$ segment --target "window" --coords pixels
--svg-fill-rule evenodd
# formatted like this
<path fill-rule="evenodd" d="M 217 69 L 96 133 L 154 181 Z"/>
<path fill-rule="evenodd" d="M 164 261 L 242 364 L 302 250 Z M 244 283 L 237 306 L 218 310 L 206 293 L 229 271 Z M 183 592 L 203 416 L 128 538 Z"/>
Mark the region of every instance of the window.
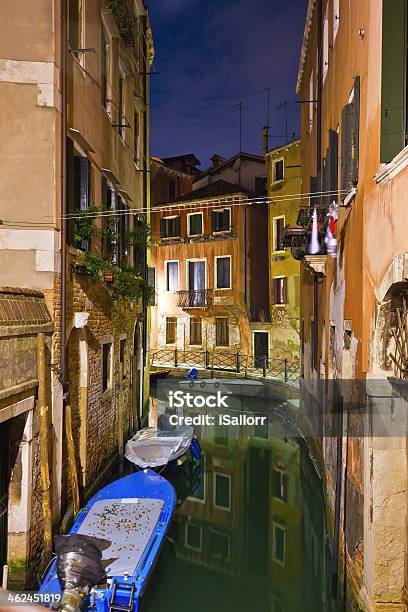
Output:
<path fill-rule="evenodd" d="M 122 380 L 126 378 L 126 340 L 127 339 L 124 338 L 120 339 L 119 356 L 120 367 L 121 375 Z"/>
<path fill-rule="evenodd" d="M 226 510 L 230 510 L 231 506 L 231 476 L 217 473 L 214 473 L 214 507 Z"/>
<path fill-rule="evenodd" d="M 110 95 L 110 75 L 111 53 L 111 46 L 106 34 L 103 30 L 102 33 L 102 102 L 105 109 L 107 110 L 109 109 Z"/>
<path fill-rule="evenodd" d="M 118 92 L 118 120 L 119 132 L 120 136 L 124 141 L 125 137 L 125 127 L 123 127 L 125 124 L 125 79 L 122 73 L 120 71 L 119 75 Z"/>
<path fill-rule="evenodd" d="M 113 359 L 113 347 L 112 342 L 106 342 L 102 344 L 102 392 L 112 389 L 112 381 Z"/>
<path fill-rule="evenodd" d="M 210 536 L 209 543 L 210 555 L 214 557 L 218 558 L 224 561 L 230 561 L 230 536 L 215 530 L 210 530 Z"/>
<path fill-rule="evenodd" d="M 334 45 L 337 35 L 339 27 L 340 13 L 340 0 L 333 0 L 333 45 Z"/>
<path fill-rule="evenodd" d="M 287 303 L 287 278 L 285 277 L 272 278 L 273 298 L 273 303 L 277 305 L 282 305 Z"/>
<path fill-rule="evenodd" d="M 408 144 L 407 93 L 408 82 L 407 75 L 407 55 L 406 50 L 408 31 L 408 25 L 406 15 L 406 0 L 382 0 L 382 48 L 381 121 L 381 144 L 380 159 L 381 163 L 388 163 Z"/>
<path fill-rule="evenodd" d="M 322 57 L 323 65 L 322 71 L 323 77 L 323 83 L 327 74 L 329 63 L 329 28 L 328 15 L 329 3 L 327 3 L 323 26 L 323 59 Z"/>
<path fill-rule="evenodd" d="M 69 43 L 71 51 L 75 52 L 79 49 L 83 48 L 84 44 L 83 37 L 83 24 L 84 20 L 83 9 L 83 0 L 69 0 Z"/>
<path fill-rule="evenodd" d="M 160 234 L 162 238 L 174 238 L 180 236 L 180 216 L 172 216 L 170 217 L 162 217 L 160 220 Z"/>
<path fill-rule="evenodd" d="M 142 215 L 133 215 L 133 228 L 134 236 L 132 240 L 133 246 L 133 267 L 143 276 L 145 275 L 146 267 L 146 239 L 147 223 L 145 217 Z"/>
<path fill-rule="evenodd" d="M 170 180 L 168 186 L 168 199 L 171 200 L 175 199 L 177 196 L 177 184 L 175 180 Z"/>
<path fill-rule="evenodd" d="M 191 317 L 190 320 L 190 345 L 202 345 L 202 322 L 200 318 Z"/>
<path fill-rule="evenodd" d="M 186 522 L 185 543 L 186 547 L 197 551 L 201 551 L 202 541 L 202 531 L 201 527 L 192 523 L 188 522 L 187 524 Z"/>
<path fill-rule="evenodd" d="M 174 344 L 176 343 L 177 333 L 177 318 L 175 317 L 167 317 L 166 320 L 166 344 Z"/>
<path fill-rule="evenodd" d="M 110 261 L 112 262 L 114 246 L 114 242 L 111 230 L 111 225 L 114 218 L 106 215 L 102 216 L 102 254 Z M 110 211 L 115 209 L 115 194 L 113 189 L 108 184 L 106 177 L 102 175 L 102 207 L 104 211 Z"/>
<path fill-rule="evenodd" d="M 130 219 L 129 207 L 121 197 L 117 195 L 116 198 L 117 210 L 121 211 L 118 217 L 117 227 L 118 229 L 118 261 L 114 263 L 120 264 L 124 263 L 128 264 L 129 250 L 129 241 Z"/>
<path fill-rule="evenodd" d="M 92 179 L 91 164 L 90 160 L 86 157 L 81 156 L 74 150 L 72 140 L 67 139 L 67 191 L 68 213 L 74 216 L 77 211 L 85 211 L 91 204 L 91 200 L 92 196 L 91 191 Z M 85 251 L 90 249 L 90 238 L 79 238 L 79 227 L 76 221 L 71 218 L 68 222 L 68 241 L 70 245 Z"/>
<path fill-rule="evenodd" d="M 188 219 L 188 235 L 190 236 L 201 235 L 203 232 L 203 213 L 191 213 L 187 215 Z"/>
<path fill-rule="evenodd" d="M 272 495 L 277 498 L 287 503 L 288 497 L 288 477 L 286 473 L 281 470 L 277 469 L 272 469 Z"/>
<path fill-rule="evenodd" d="M 231 208 L 226 208 L 224 209 L 218 209 L 211 212 L 212 233 L 229 231 L 231 228 Z"/>
<path fill-rule="evenodd" d="M 216 346 L 229 346 L 229 319 L 225 317 L 216 318 L 215 324 L 216 326 Z"/>
<path fill-rule="evenodd" d="M 284 232 L 285 224 L 285 217 L 277 217 L 273 219 L 273 245 L 274 251 L 280 251 L 284 250 L 283 241 Z"/>
<path fill-rule="evenodd" d="M 273 560 L 281 565 L 285 565 L 285 534 L 286 536 L 285 528 L 273 522 Z"/>
<path fill-rule="evenodd" d="M 166 261 L 166 291 L 174 292 L 179 290 L 179 261 Z"/>
<path fill-rule="evenodd" d="M 231 289 L 231 256 L 217 256 L 215 259 L 215 268 L 216 272 L 215 287 L 218 289 Z"/>
<path fill-rule="evenodd" d="M 284 177 L 284 162 L 283 158 L 278 160 L 274 160 L 273 163 L 273 174 L 272 178 L 273 182 L 283 181 Z"/>

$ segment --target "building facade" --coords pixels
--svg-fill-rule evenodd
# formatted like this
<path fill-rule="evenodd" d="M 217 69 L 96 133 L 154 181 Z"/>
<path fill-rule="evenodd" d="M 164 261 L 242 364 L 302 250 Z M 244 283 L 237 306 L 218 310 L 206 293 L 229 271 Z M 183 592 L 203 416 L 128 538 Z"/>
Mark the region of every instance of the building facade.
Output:
<path fill-rule="evenodd" d="M 301 174 L 300 141 L 295 141 L 266 152 L 268 208 L 268 251 L 269 273 L 269 308 L 264 311 L 270 313 L 269 320 L 260 312 L 260 321 L 251 324 L 253 353 L 259 357 L 282 358 L 293 361 L 299 359 L 300 335 L 300 322 L 299 318 L 300 302 L 300 262 L 294 258 L 290 249 L 285 248 L 284 231 L 286 225 L 294 225 L 297 220 L 300 206 Z"/>
<path fill-rule="evenodd" d="M 324 437 L 319 439 L 326 478 L 328 514 L 333 527 L 331 534 L 332 551 L 345 565 L 348 605 L 359 605 L 368 610 L 406 610 L 407 514 L 406 393 L 400 382 L 407 378 L 404 328 L 407 319 L 406 300 L 408 289 L 408 242 L 405 230 L 406 218 L 405 196 L 408 179 L 407 123 L 405 110 L 407 65 L 406 61 L 407 7 L 404 1 L 362 2 L 309 0 L 297 87 L 302 103 L 302 130 L 301 147 L 303 192 L 313 194 L 303 212 L 303 221 L 291 234 L 293 252 L 301 260 L 301 353 L 304 384 L 315 398 L 321 380 L 319 399 L 325 406 Z M 333 406 L 349 406 L 339 422 L 333 415 Z M 400 426 L 391 428 L 391 414 L 401 414 Z M 341 516 L 335 512 L 336 505 L 342 508 Z M 338 244 L 333 243 L 332 228 Z M 377 417 L 381 413 L 381 429 Z"/>
<path fill-rule="evenodd" d="M 25 346 L 31 360 L 26 363 L 33 389 L 38 378 L 34 364 L 35 343 L 32 336 L 40 325 L 46 325 L 48 359 L 45 387 L 50 436 L 45 443 L 50 457 L 49 474 L 52 524 L 57 530 L 62 513 L 75 506 L 76 493 L 72 473 L 68 468 L 66 427 L 68 406 L 72 416 L 72 429 L 80 498 L 87 497 L 123 448 L 124 438 L 135 430 L 143 418 L 145 368 L 144 355 L 148 334 L 146 254 L 149 199 L 149 71 L 154 53 L 149 18 L 143 2 L 57 1 L 52 12 L 47 2 L 39 0 L 5 7 L 1 26 L 0 99 L 9 112 L 1 131 L 3 145 L 0 190 L 3 201 L 0 235 L 0 285 L 24 299 L 46 304 L 51 321 L 46 320 L 41 305 L 35 307 L 42 316 L 29 319 L 30 307 L 17 305 L 15 318 L 30 336 Z M 18 456 L 6 469 L 2 490 L 9 493 L 8 513 L 11 527 L 2 529 L 3 561 L 10 561 L 10 582 L 29 583 L 40 567 L 46 523 L 35 512 L 26 517 L 22 531 L 23 546 L 16 546 L 13 530 L 15 507 L 15 474 L 20 469 Z M 31 427 L 25 441 L 30 442 L 21 493 L 22 498 L 37 504 L 41 455 L 37 448 L 39 400 L 36 396 L 22 416 Z M 0 376 L 2 389 L 11 386 L 3 367 Z M 21 349 L 12 345 L 12 355 L 19 364 Z M 13 411 L 0 407 L 0 422 Z"/>
<path fill-rule="evenodd" d="M 192 191 L 193 187 L 193 183 L 198 173 L 196 167 L 199 161 L 194 155 L 183 155 L 178 157 L 168 158 L 163 160 L 157 157 L 151 157 L 151 199 L 152 205 L 161 204 L 175 199 Z"/>

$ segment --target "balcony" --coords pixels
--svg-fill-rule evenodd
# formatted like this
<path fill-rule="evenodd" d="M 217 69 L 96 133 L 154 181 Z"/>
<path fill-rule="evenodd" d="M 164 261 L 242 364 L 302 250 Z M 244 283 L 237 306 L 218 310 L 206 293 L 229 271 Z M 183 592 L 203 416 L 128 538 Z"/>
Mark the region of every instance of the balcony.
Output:
<path fill-rule="evenodd" d="M 213 289 L 203 289 L 201 290 L 184 290 L 176 292 L 178 295 L 177 306 L 184 309 L 193 308 L 209 308 L 213 303 Z"/>

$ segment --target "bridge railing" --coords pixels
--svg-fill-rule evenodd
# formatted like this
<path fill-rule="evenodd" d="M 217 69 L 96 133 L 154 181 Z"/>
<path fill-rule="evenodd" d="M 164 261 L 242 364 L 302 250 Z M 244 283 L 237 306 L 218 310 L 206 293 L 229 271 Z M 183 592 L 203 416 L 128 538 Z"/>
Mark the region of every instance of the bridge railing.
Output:
<path fill-rule="evenodd" d="M 150 351 L 150 362 L 152 366 L 176 368 L 195 368 L 204 370 L 229 372 L 251 377 L 280 379 L 286 381 L 297 381 L 300 377 L 300 370 L 299 361 L 279 358 L 271 358 L 264 356 L 257 356 L 241 354 L 240 352 L 220 351 L 184 350 L 176 348 L 172 349 L 158 349 Z"/>

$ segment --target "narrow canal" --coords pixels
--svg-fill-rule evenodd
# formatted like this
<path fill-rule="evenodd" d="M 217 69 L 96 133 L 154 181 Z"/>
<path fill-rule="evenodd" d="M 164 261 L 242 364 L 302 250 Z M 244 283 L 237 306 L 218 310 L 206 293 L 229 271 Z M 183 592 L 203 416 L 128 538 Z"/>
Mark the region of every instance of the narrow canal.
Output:
<path fill-rule="evenodd" d="M 289 424 L 273 414 L 271 402 L 251 400 L 247 405 L 240 405 L 239 412 L 247 411 L 268 417 L 264 424 L 253 426 L 197 426 L 195 432 L 201 443 L 203 456 L 191 488 L 189 482 L 190 472 L 182 470 L 174 477 L 180 503 L 142 605 L 142 612 L 309 612 L 332 610 L 328 577 L 328 551 L 320 481 L 303 441 Z"/>

